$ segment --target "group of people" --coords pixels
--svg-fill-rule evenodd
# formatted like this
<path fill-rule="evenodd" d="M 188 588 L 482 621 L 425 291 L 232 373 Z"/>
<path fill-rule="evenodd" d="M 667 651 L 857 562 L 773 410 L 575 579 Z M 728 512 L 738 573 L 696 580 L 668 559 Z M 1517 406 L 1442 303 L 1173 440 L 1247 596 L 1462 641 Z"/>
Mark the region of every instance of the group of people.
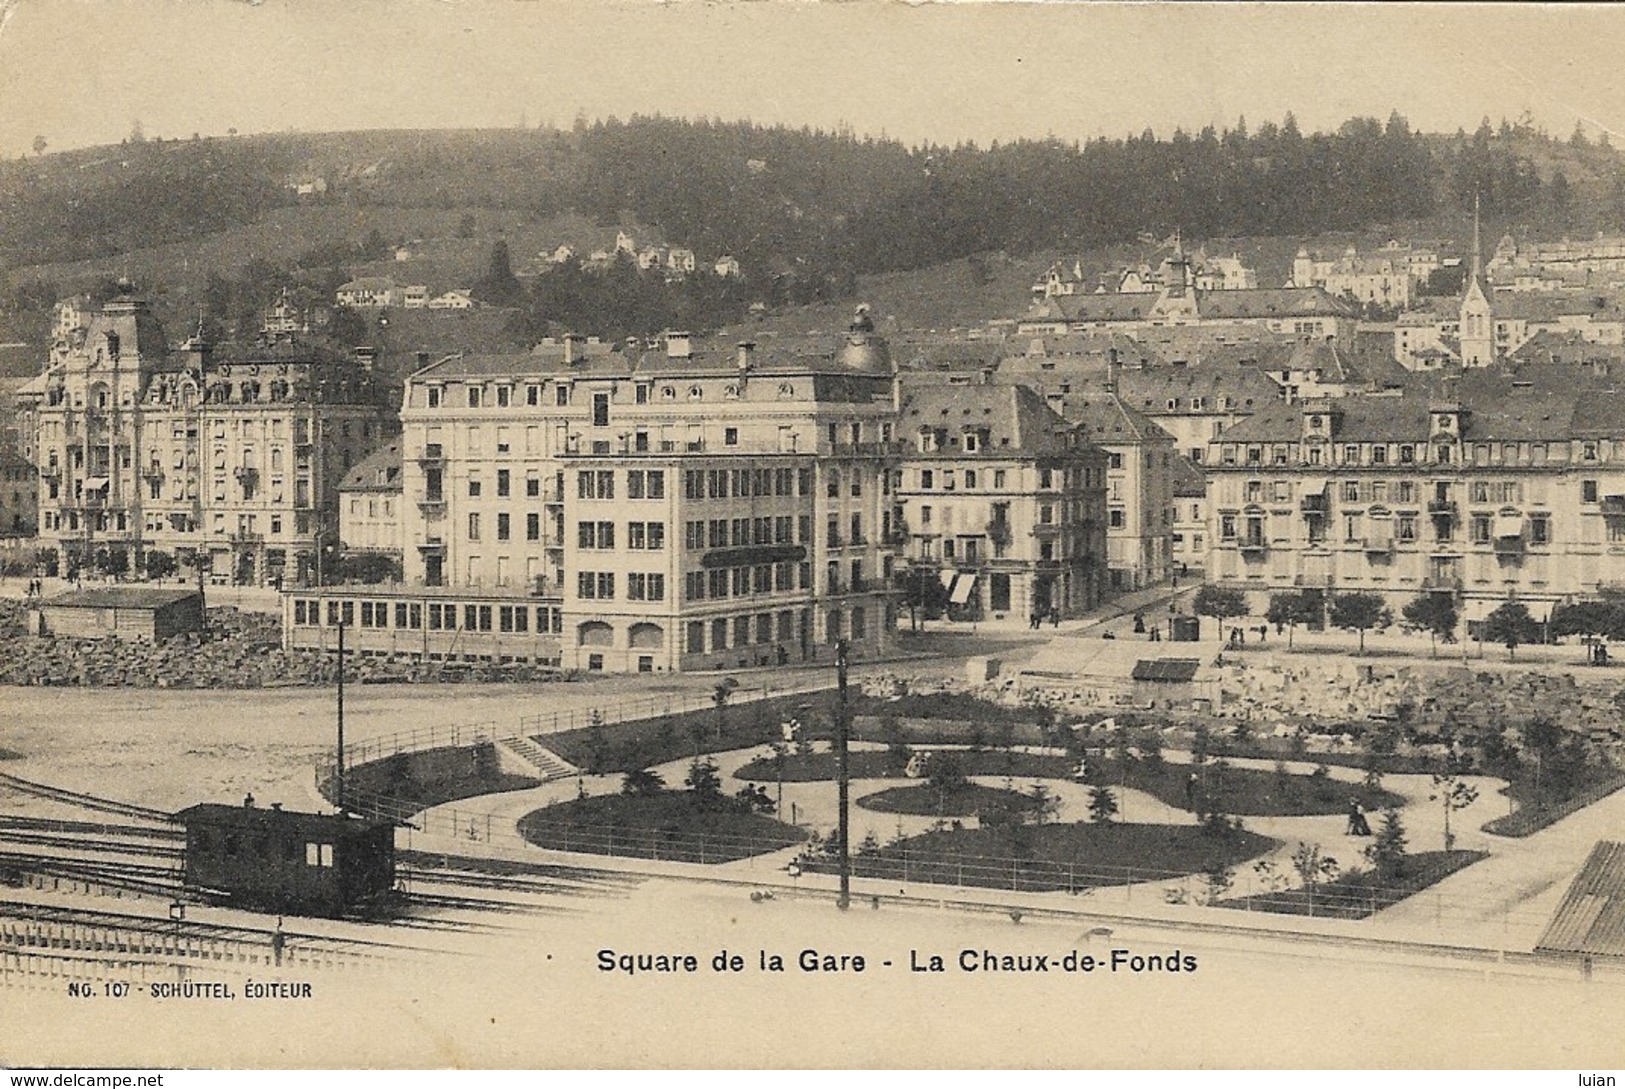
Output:
<path fill-rule="evenodd" d="M 1371 836 L 1372 832 L 1363 807 L 1359 801 L 1351 800 L 1349 804 L 1346 834 L 1358 836 Z"/>
<path fill-rule="evenodd" d="M 1029 616 L 1030 630 L 1038 630 L 1043 622 L 1047 619 L 1053 627 L 1058 627 L 1060 616 L 1058 608 L 1052 607 L 1046 611 L 1041 609 L 1034 610 Z"/>

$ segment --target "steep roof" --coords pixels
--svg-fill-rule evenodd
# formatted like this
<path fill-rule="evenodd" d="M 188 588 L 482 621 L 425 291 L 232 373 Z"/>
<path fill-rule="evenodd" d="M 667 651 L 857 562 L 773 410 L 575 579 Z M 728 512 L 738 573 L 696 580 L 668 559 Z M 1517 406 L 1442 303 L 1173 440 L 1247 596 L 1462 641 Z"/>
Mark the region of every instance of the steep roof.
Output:
<path fill-rule="evenodd" d="M 1173 437 L 1144 414 L 1125 403 L 1120 395 L 1108 391 L 1076 397 L 1067 397 L 1064 401 L 1064 409 L 1067 420 L 1083 424 L 1090 440 L 1104 446 L 1145 442 L 1174 442 Z"/>
<path fill-rule="evenodd" d="M 1165 367 L 1135 371 L 1124 371 L 1118 377 L 1118 389 L 1124 401 L 1151 417 L 1170 414 L 1186 414 L 1192 410 L 1195 399 L 1201 398 L 1203 411 L 1220 412 L 1221 397 L 1227 398 L 1225 411 L 1251 411 L 1282 399 L 1280 387 L 1256 368 L 1232 366 Z M 1169 401 L 1175 402 L 1176 408 L 1168 408 Z"/>
<path fill-rule="evenodd" d="M 339 490 L 343 492 L 398 492 L 402 490 L 402 447 L 399 439 L 395 439 L 378 448 L 351 469 L 340 484 Z"/>
<path fill-rule="evenodd" d="M 1303 288 L 1263 288 L 1217 291 L 1202 293 L 1198 301 L 1199 311 L 1205 319 L 1262 319 L 1293 316 L 1322 316 L 1345 317 L 1352 316 L 1351 308 L 1321 287 Z"/>
<path fill-rule="evenodd" d="M 905 438 L 921 427 L 943 427 L 949 431 L 949 447 L 942 452 L 957 457 L 977 456 L 962 451 L 957 434 L 963 429 L 986 428 L 990 432 L 988 444 L 979 453 L 988 457 L 1008 457 L 1013 452 L 1041 456 L 1063 455 L 1078 449 L 1067 439 L 1075 427 L 1053 410 L 1038 393 L 1023 385 L 999 383 L 962 386 L 924 385 L 909 387 L 902 403 L 899 428 Z"/>
<path fill-rule="evenodd" d="M 1430 436 L 1430 404 L 1441 398 L 1459 402 L 1466 411 L 1461 437 L 1467 442 L 1556 441 L 1580 438 L 1625 436 L 1625 397 L 1599 381 L 1575 381 L 1576 368 L 1553 368 L 1553 374 L 1533 376 L 1473 373 L 1461 375 L 1446 387 L 1433 376 L 1416 376 L 1398 395 L 1343 397 L 1329 409 L 1337 419 L 1332 442 L 1422 442 Z M 1305 405 L 1273 405 L 1226 429 L 1217 437 L 1220 442 L 1296 442 L 1301 436 Z"/>
<path fill-rule="evenodd" d="M 1204 473 L 1183 454 L 1178 454 L 1173 461 L 1173 493 L 1176 498 L 1204 498 L 1206 494 L 1206 478 Z"/>

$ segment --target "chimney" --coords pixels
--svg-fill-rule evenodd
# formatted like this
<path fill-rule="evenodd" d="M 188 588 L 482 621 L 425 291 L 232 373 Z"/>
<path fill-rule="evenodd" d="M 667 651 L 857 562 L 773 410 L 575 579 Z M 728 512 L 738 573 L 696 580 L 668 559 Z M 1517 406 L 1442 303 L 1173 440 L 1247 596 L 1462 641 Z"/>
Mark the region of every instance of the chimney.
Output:
<path fill-rule="evenodd" d="M 421 350 L 416 353 L 416 361 L 418 368 L 426 367 L 430 361 L 430 352 Z"/>
<path fill-rule="evenodd" d="M 754 350 L 756 346 L 754 341 L 742 341 L 737 344 L 736 358 L 738 369 L 742 372 L 746 371 L 752 366 Z"/>
<path fill-rule="evenodd" d="M 579 338 L 574 334 L 565 334 L 562 339 L 563 347 L 563 363 L 567 366 L 573 365 L 576 361 L 576 343 Z"/>
<path fill-rule="evenodd" d="M 375 365 L 379 350 L 373 346 L 363 345 L 365 346 L 357 346 L 354 350 L 355 357 L 364 371 L 371 371 Z"/>
<path fill-rule="evenodd" d="M 690 333 L 686 331 L 668 331 L 666 342 L 667 358 L 680 359 L 689 359 L 692 354 Z"/>

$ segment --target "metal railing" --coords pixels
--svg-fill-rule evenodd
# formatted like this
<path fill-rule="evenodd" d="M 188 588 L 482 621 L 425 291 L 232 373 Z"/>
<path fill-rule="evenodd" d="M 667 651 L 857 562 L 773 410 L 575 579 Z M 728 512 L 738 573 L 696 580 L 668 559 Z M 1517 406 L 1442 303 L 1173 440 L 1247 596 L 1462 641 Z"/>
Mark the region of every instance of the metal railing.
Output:
<path fill-rule="evenodd" d="M 523 715 L 505 724 L 492 720 L 418 728 L 346 745 L 346 767 L 351 767 L 400 753 L 450 747 L 461 747 L 557 733 L 587 727 L 650 719 L 716 708 L 715 698 L 707 692 L 686 696 L 669 694 L 585 708 L 574 708 Z M 732 709 L 769 699 L 828 691 L 831 686 L 826 678 L 816 682 L 782 685 L 767 684 L 736 688 L 727 706 Z M 324 773 L 331 770 L 329 756 L 320 768 Z"/>

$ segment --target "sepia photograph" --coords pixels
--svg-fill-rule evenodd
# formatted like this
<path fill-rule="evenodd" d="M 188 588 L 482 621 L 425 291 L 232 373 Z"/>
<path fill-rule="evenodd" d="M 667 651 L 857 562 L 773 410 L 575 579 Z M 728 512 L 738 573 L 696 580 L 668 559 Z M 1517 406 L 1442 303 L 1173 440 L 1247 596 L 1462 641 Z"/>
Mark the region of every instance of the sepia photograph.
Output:
<path fill-rule="evenodd" d="M 1625 684 L 1625 350 L 1625 9 L 1602 6 L 718 0 L 0 0 L 0 1067 L 52 1071 L 942 1070 L 1538 1070 L 1602 1087 L 1625 1063 Z"/>

